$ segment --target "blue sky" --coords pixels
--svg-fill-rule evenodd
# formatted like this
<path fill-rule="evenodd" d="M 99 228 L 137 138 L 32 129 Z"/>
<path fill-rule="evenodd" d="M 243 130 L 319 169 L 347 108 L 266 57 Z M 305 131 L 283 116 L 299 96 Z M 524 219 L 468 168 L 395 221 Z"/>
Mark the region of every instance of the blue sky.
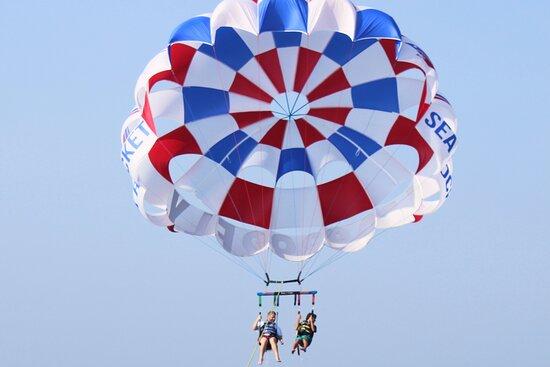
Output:
<path fill-rule="evenodd" d="M 2 133 L 0 137 L 0 229 L 0 365 L 13 367 L 233 366 L 246 365 L 256 337 L 248 328 L 257 311 L 255 292 L 262 288 L 259 282 L 191 237 L 174 235 L 146 223 L 131 202 L 129 179 L 119 160 L 119 130 L 132 105 L 133 84 L 148 60 L 164 47 L 173 28 L 190 16 L 212 11 L 217 1 L 24 1 L 0 3 Z M 319 333 L 310 352 L 301 360 L 284 350 L 285 365 L 294 366 L 499 366 L 548 366 L 550 362 L 550 246 L 547 238 L 550 174 L 549 126 L 545 110 L 550 104 L 548 53 L 545 43 L 550 37 L 546 16 L 550 11 L 547 2 L 533 1 L 360 1 L 392 14 L 404 33 L 425 48 L 439 71 L 442 92 L 451 100 L 459 117 L 460 147 L 455 156 L 454 192 L 443 208 L 419 224 L 386 232 L 364 250 L 317 274 L 307 286 L 319 289 Z M 281 311 L 281 325 L 288 330 L 295 311 L 288 301 Z"/>

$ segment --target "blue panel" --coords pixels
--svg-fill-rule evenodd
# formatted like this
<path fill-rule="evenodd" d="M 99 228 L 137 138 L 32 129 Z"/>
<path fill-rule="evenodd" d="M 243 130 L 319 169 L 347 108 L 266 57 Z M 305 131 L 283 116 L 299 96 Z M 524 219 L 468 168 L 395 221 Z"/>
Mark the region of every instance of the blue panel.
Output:
<path fill-rule="evenodd" d="M 347 35 L 340 33 L 335 33 L 331 39 L 323 52 L 323 54 L 342 66 L 349 61 L 352 50 L 352 41 Z"/>
<path fill-rule="evenodd" d="M 233 149 L 242 141 L 248 137 L 248 135 L 242 131 L 239 130 L 227 136 L 218 142 L 206 152 L 205 156 L 206 156 L 216 162 L 221 163 L 228 154 Z"/>
<path fill-rule="evenodd" d="M 356 56 L 372 45 L 378 41 L 373 39 L 365 40 L 361 40 L 353 43 L 347 35 L 340 33 L 335 33 L 322 53 L 340 65 L 344 65 Z"/>
<path fill-rule="evenodd" d="M 236 176 L 239 170 L 246 159 L 258 143 L 253 139 L 249 137 L 237 146 L 222 163 L 222 166 L 228 170 L 231 173 Z"/>
<path fill-rule="evenodd" d="M 307 0 L 263 0 L 259 6 L 259 14 L 260 32 L 293 30 L 306 32 L 307 30 L 308 9 Z"/>
<path fill-rule="evenodd" d="M 198 49 L 198 51 L 211 57 L 215 59 L 216 59 L 216 55 L 213 46 L 209 44 L 202 44 Z"/>
<path fill-rule="evenodd" d="M 217 59 L 231 68 L 236 71 L 240 70 L 253 56 L 253 54 L 243 40 L 238 34 L 235 29 L 227 27 L 222 27 L 216 33 L 216 38 L 214 46 L 215 54 L 215 58 Z"/>
<path fill-rule="evenodd" d="M 205 118 L 218 115 L 227 114 L 229 110 L 229 95 L 227 91 L 201 87 L 183 87 L 184 117 L 184 122 L 188 123 Z"/>
<path fill-rule="evenodd" d="M 374 9 L 366 9 L 357 13 L 357 19 L 355 36 L 355 40 L 366 38 L 388 38 L 401 40 L 402 36 L 398 26 L 392 17 L 385 13 Z"/>
<path fill-rule="evenodd" d="M 277 48 L 291 47 L 300 46 L 301 43 L 302 33 L 298 32 L 274 32 L 273 35 L 274 41 Z"/>
<path fill-rule="evenodd" d="M 210 22 L 210 18 L 205 16 L 198 16 L 190 19 L 181 24 L 175 29 L 170 38 L 170 44 L 175 42 L 188 41 L 198 41 L 202 42 L 211 43 Z"/>
<path fill-rule="evenodd" d="M 278 168 L 277 179 L 281 177 L 285 174 L 294 171 L 303 171 L 312 174 L 312 172 L 308 156 L 305 148 L 293 148 L 287 149 L 281 151 L 280 159 Z"/>
<path fill-rule="evenodd" d="M 362 164 L 367 158 L 365 154 L 358 149 L 358 147 L 342 136 L 336 133 L 332 135 L 327 139 L 340 151 L 340 153 L 344 156 L 348 162 L 353 168 L 354 170 Z"/>
<path fill-rule="evenodd" d="M 399 112 L 399 104 L 396 78 L 386 78 L 352 87 L 352 98 L 354 107 L 389 112 Z"/>
<path fill-rule="evenodd" d="M 347 138 L 360 147 L 368 156 L 372 155 L 382 148 L 381 146 L 373 140 L 355 130 L 351 129 L 347 127 L 343 126 L 338 130 L 338 134 L 339 133 Z"/>

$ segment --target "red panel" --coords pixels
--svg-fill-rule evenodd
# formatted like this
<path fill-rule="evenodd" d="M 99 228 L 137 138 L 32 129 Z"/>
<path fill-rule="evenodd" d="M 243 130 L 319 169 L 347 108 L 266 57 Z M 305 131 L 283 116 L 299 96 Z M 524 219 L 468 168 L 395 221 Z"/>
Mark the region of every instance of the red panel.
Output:
<path fill-rule="evenodd" d="M 419 108 L 416 121 L 418 123 L 422 117 L 423 117 L 430 107 L 430 104 L 425 103 L 426 98 L 427 94 L 427 82 L 424 82 L 424 84 L 422 94 L 420 100 Z"/>
<path fill-rule="evenodd" d="M 236 178 L 227 195 L 219 211 L 219 215 L 237 220 L 238 221 L 264 228 L 269 228 L 270 223 L 273 197 L 274 189 L 246 181 L 239 178 Z"/>
<path fill-rule="evenodd" d="M 423 218 L 423 216 L 421 215 L 414 215 L 414 223 L 416 223 L 420 222 Z"/>
<path fill-rule="evenodd" d="M 173 73 L 176 80 L 180 85 L 183 85 L 189 69 L 191 63 L 196 52 L 196 49 L 190 46 L 183 44 L 176 43 L 170 46 L 169 51 L 170 61 Z"/>
<path fill-rule="evenodd" d="M 307 114 L 313 116 L 320 118 L 342 125 L 344 125 L 349 114 L 352 108 L 340 108 L 334 107 L 336 108 L 312 108 Z"/>
<path fill-rule="evenodd" d="M 300 48 L 298 58 L 294 87 L 294 91 L 301 92 L 304 86 L 309 78 L 315 67 L 319 59 L 320 59 L 321 53 L 304 48 Z"/>
<path fill-rule="evenodd" d="M 278 55 L 277 49 L 273 49 L 271 50 L 256 56 L 256 59 L 272 83 L 276 89 L 279 93 L 283 93 L 285 90 L 284 80 L 280 63 Z"/>
<path fill-rule="evenodd" d="M 415 127 L 416 123 L 402 116 L 400 116 L 394 124 L 388 135 L 385 146 L 402 144 L 410 146 L 417 150 L 419 157 L 419 164 L 416 172 L 418 172 L 423 168 L 424 168 L 434 154 L 434 152 Z"/>
<path fill-rule="evenodd" d="M 361 185 L 354 173 L 349 174 L 324 184 L 318 186 L 319 197 L 325 225 L 329 225 L 343 220 L 373 208 L 373 206 L 367 194 Z"/>
<path fill-rule="evenodd" d="M 397 41 L 395 40 L 387 39 L 383 39 L 379 41 L 380 44 L 383 48 L 389 60 L 392 65 L 396 62 L 397 58 Z"/>
<path fill-rule="evenodd" d="M 405 71 L 412 69 L 418 69 L 422 71 L 424 74 L 424 72 L 421 68 L 414 64 L 407 62 L 396 61 L 393 66 L 394 71 L 396 75 L 397 75 Z"/>
<path fill-rule="evenodd" d="M 157 139 L 157 140 L 151 149 L 148 155 L 152 164 L 159 173 L 168 181 L 172 182 L 169 171 L 169 164 L 172 158 L 185 154 L 202 154 L 201 149 L 192 135 L 184 125 Z"/>
<path fill-rule="evenodd" d="M 269 103 L 274 99 L 271 96 L 241 74 L 237 73 L 229 91 L 238 94 L 246 96 L 254 99 L 263 101 Z"/>
<path fill-rule="evenodd" d="M 172 71 L 173 70 L 166 70 L 152 76 L 149 80 L 149 85 L 148 83 L 149 92 L 157 82 L 163 81 L 167 81 L 174 82 L 179 84 L 174 75 Z"/>
<path fill-rule="evenodd" d="M 305 147 L 307 147 L 319 141 L 326 139 L 316 128 L 303 119 L 299 119 L 295 121 L 301 137 Z"/>
<path fill-rule="evenodd" d="M 251 111 L 249 112 L 245 112 L 231 113 L 231 115 L 235 120 L 238 125 L 241 129 L 245 127 L 253 124 L 262 120 L 273 117 L 273 113 L 269 111 Z"/>
<path fill-rule="evenodd" d="M 264 136 L 260 142 L 260 143 L 272 146 L 276 148 L 281 149 L 287 124 L 286 120 L 279 120 Z"/>
<path fill-rule="evenodd" d="M 321 98 L 349 88 L 351 87 L 344 73 L 343 69 L 340 68 L 332 74 L 307 95 L 309 102 L 311 102 Z"/>
<path fill-rule="evenodd" d="M 150 108 L 150 104 L 148 100 L 148 96 L 146 93 L 144 100 L 144 104 L 141 117 L 143 118 L 151 130 L 156 134 L 156 128 L 153 116 Z"/>
<path fill-rule="evenodd" d="M 385 39 L 387 40 L 381 40 L 379 41 L 385 52 L 391 64 L 395 74 L 399 74 L 407 70 L 413 69 L 417 69 L 425 73 L 419 66 L 412 63 L 403 61 L 398 61 L 396 53 L 397 53 L 396 46 L 397 41 L 393 40 Z M 431 64 L 430 60 L 425 61 L 429 64 Z"/>

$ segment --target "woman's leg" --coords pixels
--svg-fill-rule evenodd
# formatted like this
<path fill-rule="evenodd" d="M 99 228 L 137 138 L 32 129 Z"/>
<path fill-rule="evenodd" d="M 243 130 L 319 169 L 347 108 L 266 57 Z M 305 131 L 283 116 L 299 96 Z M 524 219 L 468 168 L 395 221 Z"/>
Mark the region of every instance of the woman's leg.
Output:
<path fill-rule="evenodd" d="M 299 341 L 297 340 L 296 339 L 292 345 L 291 352 L 292 353 L 294 353 L 296 349 L 297 347 L 298 349 Z"/>
<path fill-rule="evenodd" d="M 271 337 L 269 341 L 273 351 L 275 355 L 275 358 L 277 362 L 281 362 L 281 361 L 278 348 L 277 339 L 278 338 L 272 337 Z"/>
<path fill-rule="evenodd" d="M 305 340 L 302 340 L 303 351 L 307 351 L 306 350 L 309 345 L 309 341 L 307 339 L 303 339 Z"/>
<path fill-rule="evenodd" d="M 266 350 L 268 340 L 266 337 L 262 337 L 260 338 L 259 357 L 258 364 L 262 364 L 264 359 L 264 355 Z"/>

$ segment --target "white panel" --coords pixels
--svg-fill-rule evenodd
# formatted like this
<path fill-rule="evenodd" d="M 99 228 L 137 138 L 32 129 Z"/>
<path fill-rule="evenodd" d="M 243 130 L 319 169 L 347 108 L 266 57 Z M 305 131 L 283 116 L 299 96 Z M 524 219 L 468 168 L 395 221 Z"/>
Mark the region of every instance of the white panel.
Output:
<path fill-rule="evenodd" d="M 438 165 L 437 170 L 441 170 L 457 148 L 457 140 L 456 133 L 457 123 L 456 118 L 452 109 L 446 102 L 436 98 L 427 112 L 420 120 L 417 125 L 417 129 L 422 137 L 426 140 L 434 152 Z M 452 147 L 450 151 L 448 149 Z"/>
<path fill-rule="evenodd" d="M 395 74 L 386 54 L 380 43 L 375 43 L 348 62 L 343 68 L 346 76 L 351 85 L 354 86 L 381 79 L 395 77 Z"/>
<path fill-rule="evenodd" d="M 355 37 L 356 15 L 356 9 L 352 2 L 348 0 L 312 0 L 309 2 L 308 21 L 308 33 L 312 33 L 315 31 L 322 31 L 324 30 L 335 31 L 346 34 L 352 39 Z"/>
<path fill-rule="evenodd" d="M 218 212 L 226 196 L 229 189 L 233 184 L 235 177 L 225 169 L 217 163 L 203 156 L 190 170 L 187 174 L 178 181 L 175 185 L 184 189 L 195 191 L 198 198 L 214 213 Z"/>
<path fill-rule="evenodd" d="M 271 221 L 271 229 L 295 229 L 300 231 L 303 228 L 320 227 L 324 227 L 318 195 L 316 186 L 304 187 L 292 189 L 290 188 L 285 189 L 278 186 L 275 190 L 273 204 L 273 211 Z"/>
<path fill-rule="evenodd" d="M 230 113 L 237 112 L 263 111 L 271 111 L 271 104 L 252 98 L 238 94 L 230 92 L 229 95 Z"/>
<path fill-rule="evenodd" d="M 323 244 L 324 240 L 324 226 L 316 186 L 291 189 L 285 189 L 278 187 L 275 190 L 271 223 L 271 246 L 273 251 L 279 256 L 285 259 L 293 261 L 301 261 L 306 259 L 319 251 Z"/>
<path fill-rule="evenodd" d="M 196 207 L 189 202 L 179 193 L 175 191 L 170 203 L 169 218 L 174 224 L 175 230 L 194 235 L 210 235 L 214 233 L 217 217 Z"/>
<path fill-rule="evenodd" d="M 425 75 L 427 83 L 427 90 L 426 103 L 431 103 L 437 91 L 438 87 L 438 76 L 436 70 L 428 65 L 421 54 L 417 48 L 413 47 L 414 43 L 406 37 L 402 37 L 403 41 L 398 55 L 398 60 L 416 65 L 422 69 Z"/>
<path fill-rule="evenodd" d="M 168 70 L 172 69 L 166 48 L 158 54 L 148 63 L 143 71 L 139 77 L 135 87 L 134 93 L 136 105 L 142 108 L 143 106 L 145 93 L 149 90 L 149 79 L 154 75 L 162 71 Z"/>
<path fill-rule="evenodd" d="M 407 78 L 397 78 L 397 84 L 399 103 L 399 108 L 400 114 L 416 122 L 419 106 L 422 101 L 422 93 L 424 85 L 424 81 Z"/>
<path fill-rule="evenodd" d="M 258 54 L 261 54 L 268 51 L 275 49 L 276 47 L 273 36 L 273 32 L 263 32 L 265 33 L 260 33 L 258 37 Z"/>
<path fill-rule="evenodd" d="M 304 261 L 320 251 L 324 243 L 324 230 L 321 228 L 312 228 L 298 231 L 290 230 L 272 230 L 270 239 L 272 251 L 278 256 L 286 260 L 295 262 Z"/>
<path fill-rule="evenodd" d="M 269 238 L 268 231 L 262 228 L 250 225 L 230 219 L 231 218 L 220 217 L 216 230 L 216 237 L 226 251 L 233 255 L 241 257 L 251 256 L 259 253 L 267 249 Z"/>
<path fill-rule="evenodd" d="M 381 111 L 377 111 L 365 109 L 352 109 L 345 123 L 346 126 L 353 129 L 374 140 L 380 145 L 384 146 L 390 131 L 398 116 L 398 114 Z"/>
<path fill-rule="evenodd" d="M 176 88 L 173 88 L 156 91 L 149 94 L 149 98 L 150 106 L 154 119 L 160 118 L 163 119 L 168 119 L 176 121 L 183 121 L 183 98 L 180 86 Z"/>
<path fill-rule="evenodd" d="M 262 144 L 258 144 L 244 162 L 239 172 L 238 177 L 245 179 L 245 180 L 266 186 L 275 187 L 280 155 L 280 150 L 271 146 Z M 247 169 L 253 167 L 260 167 L 266 172 L 252 171 Z M 257 176 L 259 172 L 260 177 Z"/>
<path fill-rule="evenodd" d="M 222 115 L 220 116 L 215 116 L 186 124 L 187 129 L 189 130 L 197 142 L 202 152 L 206 152 L 214 145 L 221 140 L 239 129 L 234 119 L 228 115 Z"/>
<path fill-rule="evenodd" d="M 293 119 L 287 121 L 287 126 L 285 132 L 282 149 L 299 148 L 303 148 L 304 146 L 303 142 L 298 129 Z"/>
<path fill-rule="evenodd" d="M 143 122 L 141 115 L 141 110 L 134 108 L 124 122 L 121 129 L 120 138 L 122 145 L 125 141 L 129 135 L 139 124 Z"/>
<path fill-rule="evenodd" d="M 307 122 L 314 126 L 323 136 L 327 138 L 329 137 L 337 131 L 337 130 L 342 127 L 339 124 L 315 117 L 311 116 L 307 116 Z"/>
<path fill-rule="evenodd" d="M 422 197 L 427 198 L 437 194 L 440 194 L 444 185 L 443 179 L 437 179 L 442 177 L 439 173 L 437 175 L 431 176 L 425 176 L 417 175 L 416 177 L 420 184 L 422 188 Z"/>
<path fill-rule="evenodd" d="M 414 218 L 413 216 L 421 205 L 421 188 L 416 179 L 415 179 L 411 185 L 397 198 L 385 204 L 377 206 L 375 208 L 378 219 L 377 220 L 377 228 L 389 228 L 396 227 L 413 222 Z"/>
<path fill-rule="evenodd" d="M 137 196 L 135 201 L 141 214 L 145 217 L 152 223 L 159 226 L 168 226 L 173 224 L 168 217 L 167 206 L 165 205 L 156 205 L 152 203 L 147 199 L 152 196 L 150 190 L 148 190 L 144 187 L 139 187 Z"/>
<path fill-rule="evenodd" d="M 293 90 L 295 77 L 296 74 L 298 57 L 299 47 L 286 47 L 284 48 L 279 48 L 277 49 L 279 60 L 281 67 L 285 84 L 286 90 L 291 91 Z"/>
<path fill-rule="evenodd" d="M 168 199 L 171 195 L 173 191 L 173 184 L 168 181 L 157 172 L 148 159 L 142 159 L 137 169 L 137 174 L 134 181 L 138 183 L 142 187 L 146 188 L 147 192 L 145 198 L 146 200 L 154 205 L 161 205 L 159 206 L 167 205 Z"/>
<path fill-rule="evenodd" d="M 328 246 L 334 249 L 349 252 L 354 252 L 359 250 L 366 246 L 375 233 L 376 217 L 374 210 L 369 210 L 342 221 L 332 224 L 326 228 L 326 241 Z"/>
<path fill-rule="evenodd" d="M 323 53 L 334 34 L 334 32 L 330 31 L 324 31 L 322 32 L 316 32 L 312 34 L 306 34 L 302 36 L 301 46 L 320 53 Z"/>
<path fill-rule="evenodd" d="M 445 202 L 452 187 L 452 163 L 449 163 L 442 172 L 438 172 L 429 177 L 423 176 L 417 176 L 419 182 L 422 188 L 422 192 L 423 200 L 419 208 L 415 214 L 422 215 L 431 214 L 440 208 Z M 451 176 L 449 181 L 449 175 Z"/>
<path fill-rule="evenodd" d="M 384 203 L 388 200 L 388 196 L 395 194 L 395 190 L 401 188 L 404 190 L 412 184 L 414 175 L 408 171 L 395 159 L 383 149 L 371 155 L 363 164 L 357 168 L 355 173 L 368 195 L 371 201 L 375 207 Z"/>
<path fill-rule="evenodd" d="M 185 87 L 194 86 L 217 89 L 225 91 L 228 91 L 234 80 L 236 72 L 224 64 L 213 58 L 200 52 L 196 52 L 194 56 L 185 79 L 184 85 Z"/>
<path fill-rule="evenodd" d="M 149 160 L 148 155 L 149 151 L 156 141 L 157 137 L 143 120 L 141 120 L 128 135 L 122 144 L 121 155 L 122 161 L 134 181 L 139 180 L 140 170 L 140 166 L 143 162 Z"/>
<path fill-rule="evenodd" d="M 308 155 L 313 173 L 314 176 L 318 185 L 330 181 L 335 178 L 339 177 L 352 171 L 352 169 L 345 158 L 333 144 L 326 140 L 322 140 L 313 144 L 307 148 Z M 320 176 L 324 166 L 332 162 L 341 162 L 345 163 L 345 173 L 339 170 L 337 175 L 329 175 L 326 171 L 324 175 L 323 174 L 324 180 Z"/>
<path fill-rule="evenodd" d="M 340 91 L 321 98 L 314 101 L 309 104 L 310 108 L 315 108 L 338 107 L 353 107 L 353 102 L 352 98 L 351 89 L 347 89 Z"/>
<path fill-rule="evenodd" d="M 222 27 L 230 27 L 243 30 L 254 34 L 258 34 L 258 24 L 257 5 L 249 0 L 224 0 L 214 10 L 211 17 L 211 34 L 214 42 L 215 38 L 214 37 L 216 30 Z"/>

